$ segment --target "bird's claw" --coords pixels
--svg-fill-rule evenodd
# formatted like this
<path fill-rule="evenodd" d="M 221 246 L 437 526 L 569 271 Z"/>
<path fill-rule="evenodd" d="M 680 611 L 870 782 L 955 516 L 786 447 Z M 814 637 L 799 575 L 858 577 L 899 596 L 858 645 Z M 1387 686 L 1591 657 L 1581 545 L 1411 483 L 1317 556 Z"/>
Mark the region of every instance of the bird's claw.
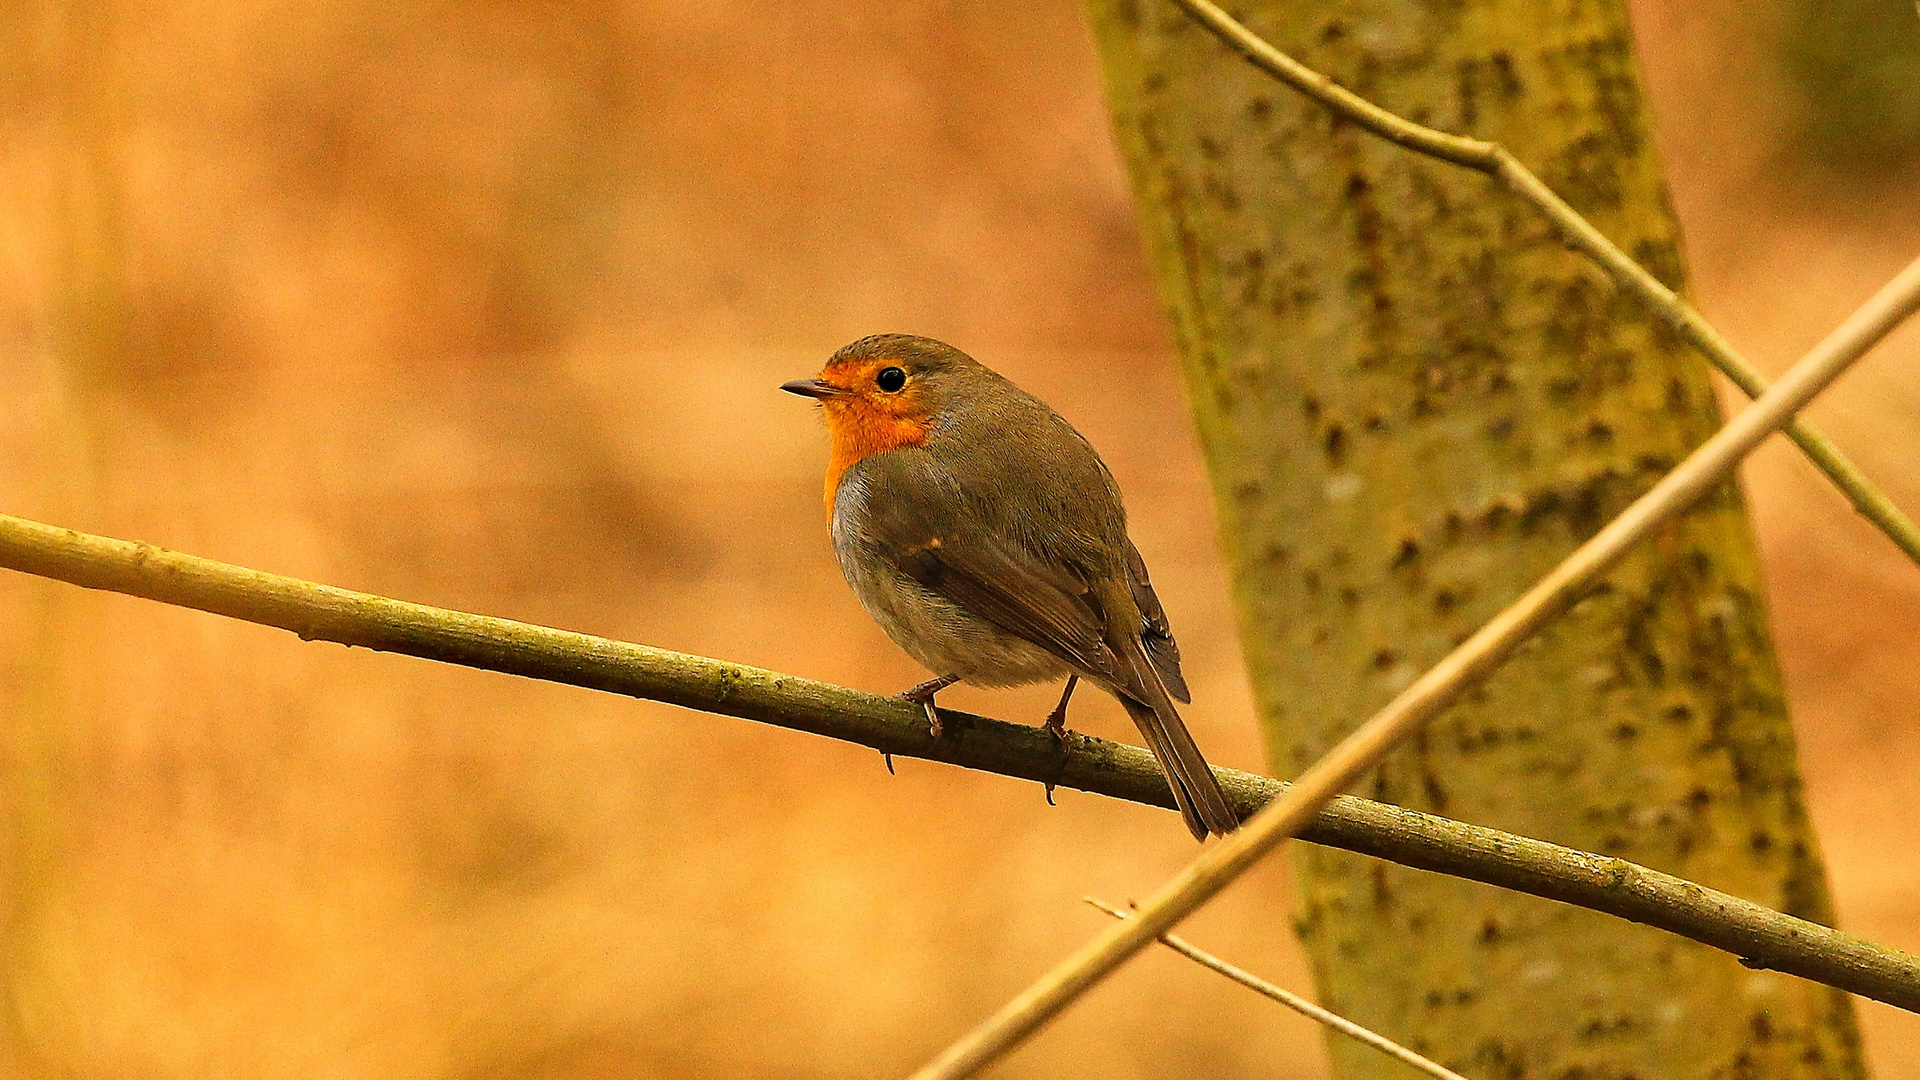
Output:
<path fill-rule="evenodd" d="M 1069 737 L 1071 733 L 1065 728 L 1063 710 L 1057 710 L 1054 714 L 1049 715 L 1043 727 L 1053 738 L 1054 743 L 1060 755 L 1059 767 L 1055 772 L 1055 779 L 1044 783 L 1046 800 L 1049 806 L 1057 806 L 1054 796 L 1054 791 L 1058 784 L 1059 777 L 1064 773 L 1071 746 Z"/>
<path fill-rule="evenodd" d="M 929 680 L 901 693 L 899 696 L 922 706 L 928 719 L 930 736 L 935 740 L 939 740 L 944 730 L 944 726 L 934 703 L 934 697 L 941 690 L 958 681 L 958 676 L 948 675 Z"/>

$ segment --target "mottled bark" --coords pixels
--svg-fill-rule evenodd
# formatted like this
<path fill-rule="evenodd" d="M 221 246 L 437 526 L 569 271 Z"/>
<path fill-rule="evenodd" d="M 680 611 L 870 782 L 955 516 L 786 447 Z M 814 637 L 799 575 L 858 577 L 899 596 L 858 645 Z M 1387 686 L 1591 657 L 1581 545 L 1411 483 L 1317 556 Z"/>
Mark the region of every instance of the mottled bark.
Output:
<path fill-rule="evenodd" d="M 1159 0 L 1093 0 L 1121 144 L 1131 169 L 1213 479 L 1251 673 L 1276 770 L 1298 770 L 1531 583 L 1705 437 L 1719 420 L 1705 365 L 1555 241 L 1541 218 L 1479 176 L 1419 157 L 1346 126 L 1267 79 Z M 1746 510 L 1732 484 L 1623 564 L 1599 591 L 1375 774 L 1362 794 L 1640 862 L 1821 922 L 1832 919 L 1822 866 L 1807 822 Z M 1852 1077 L 1864 1074 L 1845 996 L 1582 911 L 1341 853 L 1300 848 L 1301 932 L 1327 1005 L 1473 1077 Z M 1677 235 L 1650 140 L 1623 5 L 1616 0 L 1262 1 L 1235 10 L 1257 32 L 1391 110 L 1444 129 L 1500 141 L 1671 286 L 1683 278 Z M 1358 1047 L 1332 1046 L 1342 1076 L 1391 1075 L 1402 1069 Z"/>

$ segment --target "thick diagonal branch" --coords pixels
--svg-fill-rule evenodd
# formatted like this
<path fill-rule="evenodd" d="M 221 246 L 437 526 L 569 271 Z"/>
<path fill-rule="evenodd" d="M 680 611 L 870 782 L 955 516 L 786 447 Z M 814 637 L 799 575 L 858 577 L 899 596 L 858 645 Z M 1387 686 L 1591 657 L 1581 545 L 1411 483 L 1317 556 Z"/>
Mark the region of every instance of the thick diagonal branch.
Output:
<path fill-rule="evenodd" d="M 302 636 L 622 694 L 819 734 L 901 756 L 918 757 L 1168 808 L 1174 804 L 1163 775 L 1147 750 L 1073 733 L 1063 744 L 1044 729 L 945 710 L 944 736 L 931 739 L 920 707 L 904 701 L 743 665 L 536 625 L 398 601 L 0 514 L 0 567 L 278 627 Z M 1360 799 L 1345 797 L 1333 800 L 1302 833 L 1302 839 L 1616 915 L 1726 950 L 1751 965 L 1790 973 L 1920 1012 L 1920 958 L 1621 860 Z M 1287 789 L 1278 781 L 1235 770 L 1215 769 L 1237 814 L 1248 818 Z"/>
<path fill-rule="evenodd" d="M 1920 259 L 1915 260 L 1794 366 L 1777 383 L 1526 592 L 1425 673 L 1302 774 L 1292 789 L 1245 823 L 1242 829 L 1208 848 L 1142 905 L 1137 916 L 1106 930 L 1064 960 L 920 1070 L 913 1080 L 955 1080 L 977 1074 L 1238 878 L 1288 839 L 1300 835 L 1334 797 L 1386 754 L 1500 666 L 1539 631 L 1565 613 L 1623 555 L 1726 478 L 1745 457 L 1920 306 Z"/>

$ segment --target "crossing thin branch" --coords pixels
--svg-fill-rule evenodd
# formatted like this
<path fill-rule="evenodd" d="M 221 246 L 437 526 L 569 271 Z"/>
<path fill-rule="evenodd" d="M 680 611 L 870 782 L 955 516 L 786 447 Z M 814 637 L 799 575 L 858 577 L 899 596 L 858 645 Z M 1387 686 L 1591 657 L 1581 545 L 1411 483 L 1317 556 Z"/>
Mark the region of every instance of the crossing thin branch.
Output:
<path fill-rule="evenodd" d="M 922 758 L 1170 809 L 1175 805 L 1163 774 L 1146 749 L 1073 733 L 1062 742 L 1040 728 L 943 709 L 943 736 L 932 740 L 919 705 L 744 665 L 541 626 L 399 601 L 0 514 L 0 567 L 289 630 L 301 636 L 605 691 L 817 734 L 900 756 Z M 1325 806 L 1300 835 L 1312 842 L 1615 915 L 1728 951 L 1750 966 L 1789 973 L 1920 1013 L 1920 958 L 1633 863 L 1359 798 L 1340 797 Z M 1245 820 L 1284 795 L 1287 784 L 1238 770 L 1215 769 L 1232 809 Z"/>
<path fill-rule="evenodd" d="M 1756 400 L 1535 585 L 1310 767 L 1287 793 L 1205 852 L 1146 902 L 1135 917 L 1105 930 L 914 1074 L 913 1080 L 951 1080 L 971 1076 L 999 1058 L 1305 827 L 1327 803 L 1407 737 L 1504 663 L 1525 642 L 1565 612 L 1627 551 L 1727 478 L 1742 459 L 1920 306 L 1920 259 L 1916 259 Z"/>
<path fill-rule="evenodd" d="M 1359 127 L 1407 149 L 1491 176 L 1544 214 L 1567 242 L 1600 267 L 1621 289 L 1641 300 L 1655 315 L 1694 346 L 1750 398 L 1759 398 L 1769 384 L 1701 314 L 1613 243 L 1500 144 L 1446 133 L 1405 119 L 1365 99 L 1269 44 L 1209 0 L 1173 0 L 1200 24 L 1258 68 Z M 1920 562 L 1920 529 L 1825 436 L 1803 421 L 1795 420 L 1783 430 L 1856 508 L 1913 561 Z"/>
<path fill-rule="evenodd" d="M 1158 940 L 1162 944 L 1199 964 L 1290 1008 L 1328 1028 L 1389 1055 L 1439 1080 L 1467 1080 L 1462 1076 L 1392 1040 L 1198 948 L 1179 936 L 1163 933 Z M 1123 920 L 1131 917 L 1128 913 L 1088 895 L 1082 898 L 1086 903 L 1117 919 Z"/>

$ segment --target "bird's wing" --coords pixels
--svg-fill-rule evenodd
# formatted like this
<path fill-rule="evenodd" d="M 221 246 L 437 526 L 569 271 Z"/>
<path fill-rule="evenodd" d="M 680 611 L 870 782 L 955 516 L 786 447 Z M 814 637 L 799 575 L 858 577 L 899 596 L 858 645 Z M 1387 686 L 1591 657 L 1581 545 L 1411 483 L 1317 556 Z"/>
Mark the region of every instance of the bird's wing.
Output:
<path fill-rule="evenodd" d="M 1191 702 L 1191 696 L 1181 672 L 1179 650 L 1164 609 L 1150 583 L 1145 561 L 1129 539 L 1127 546 L 1129 581 L 1132 594 L 1142 618 L 1142 641 L 1152 666 L 1173 699 L 1183 703 Z"/>
<path fill-rule="evenodd" d="M 1071 571 L 1042 559 L 1012 539 L 996 536 L 978 520 L 962 520 L 951 508 L 957 503 L 951 491 L 932 496 L 917 494 L 928 489 L 925 476 L 917 483 L 898 483 L 893 476 L 869 476 L 871 487 L 862 528 L 865 539 L 888 564 L 933 593 L 1086 671 L 1111 678 L 1116 672 L 1115 657 L 1104 639 L 1104 616 L 1088 583 Z M 880 455 L 861 463 L 878 472 L 910 467 L 907 462 L 882 462 L 896 455 Z"/>

